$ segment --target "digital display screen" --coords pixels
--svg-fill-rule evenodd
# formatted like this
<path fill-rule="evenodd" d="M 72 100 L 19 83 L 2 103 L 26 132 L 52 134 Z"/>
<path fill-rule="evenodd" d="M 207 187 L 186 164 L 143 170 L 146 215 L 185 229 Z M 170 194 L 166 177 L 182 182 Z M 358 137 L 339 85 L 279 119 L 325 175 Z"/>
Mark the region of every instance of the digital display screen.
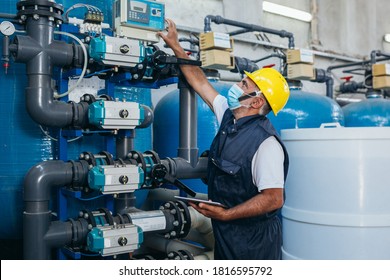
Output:
<path fill-rule="evenodd" d="M 133 5 L 132 10 L 140 12 L 144 12 L 144 9 L 141 7 L 134 6 Z"/>

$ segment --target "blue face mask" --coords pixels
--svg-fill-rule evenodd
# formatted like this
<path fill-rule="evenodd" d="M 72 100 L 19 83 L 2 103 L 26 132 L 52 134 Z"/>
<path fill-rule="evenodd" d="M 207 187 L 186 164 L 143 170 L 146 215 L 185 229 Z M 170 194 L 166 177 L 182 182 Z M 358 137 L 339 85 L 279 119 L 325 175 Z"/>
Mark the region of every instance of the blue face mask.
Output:
<path fill-rule="evenodd" d="M 237 84 L 235 84 L 229 89 L 228 96 L 228 101 L 229 109 L 232 110 L 236 109 L 242 106 L 239 101 L 238 98 L 242 96 L 244 92 Z"/>

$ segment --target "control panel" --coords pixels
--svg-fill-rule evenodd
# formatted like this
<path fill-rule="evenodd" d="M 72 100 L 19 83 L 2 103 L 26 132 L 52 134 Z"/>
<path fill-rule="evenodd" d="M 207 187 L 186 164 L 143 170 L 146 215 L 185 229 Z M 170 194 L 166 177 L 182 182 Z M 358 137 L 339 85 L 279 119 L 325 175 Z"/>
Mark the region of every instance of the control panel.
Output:
<path fill-rule="evenodd" d="M 117 0 L 114 5 L 115 27 L 116 35 L 152 42 L 158 42 L 159 38 L 155 33 L 164 29 L 165 25 L 165 6 L 163 3 L 155 1 L 139 0 Z"/>

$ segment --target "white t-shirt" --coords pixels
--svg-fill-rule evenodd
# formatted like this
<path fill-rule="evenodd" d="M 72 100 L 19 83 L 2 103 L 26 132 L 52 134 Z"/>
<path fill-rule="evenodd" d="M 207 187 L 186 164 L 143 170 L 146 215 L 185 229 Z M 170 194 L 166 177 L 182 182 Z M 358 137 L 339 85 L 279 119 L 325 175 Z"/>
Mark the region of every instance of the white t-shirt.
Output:
<path fill-rule="evenodd" d="M 251 167 L 253 182 L 257 187 L 260 193 L 263 189 L 275 188 L 284 188 L 284 169 L 283 165 L 284 161 L 284 154 L 281 146 L 274 136 L 271 136 L 263 141 L 256 152 L 252 160 Z M 213 102 L 213 108 L 219 125 L 221 124 L 223 116 L 228 107 L 227 99 L 223 95 L 218 95 Z"/>

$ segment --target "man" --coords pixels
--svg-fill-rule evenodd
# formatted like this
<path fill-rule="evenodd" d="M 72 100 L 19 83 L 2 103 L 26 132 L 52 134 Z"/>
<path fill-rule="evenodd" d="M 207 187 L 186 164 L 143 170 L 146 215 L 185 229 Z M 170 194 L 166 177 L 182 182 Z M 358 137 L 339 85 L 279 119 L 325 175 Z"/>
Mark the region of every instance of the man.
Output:
<path fill-rule="evenodd" d="M 188 82 L 214 112 L 220 125 L 219 131 L 215 137 L 210 149 L 208 169 L 208 191 L 209 199 L 227 205 L 228 209 L 203 203 L 196 205 L 191 202 L 191 206 L 204 215 L 212 219 L 215 242 L 214 254 L 216 259 L 281 259 L 281 222 L 277 214 L 284 202 L 284 182 L 287 175 L 288 165 L 288 155 L 275 130 L 265 115 L 272 110 L 275 114 L 285 106 L 289 96 L 289 89 L 285 79 L 276 70 L 268 68 L 261 69 L 247 75 L 240 83 L 233 85 L 228 94 L 228 99 L 219 94 L 208 81 L 201 68 L 188 65 L 181 65 L 181 70 Z M 159 32 L 159 35 L 172 50 L 178 58 L 189 58 L 180 45 L 175 23 L 167 18 L 167 33 Z"/>

